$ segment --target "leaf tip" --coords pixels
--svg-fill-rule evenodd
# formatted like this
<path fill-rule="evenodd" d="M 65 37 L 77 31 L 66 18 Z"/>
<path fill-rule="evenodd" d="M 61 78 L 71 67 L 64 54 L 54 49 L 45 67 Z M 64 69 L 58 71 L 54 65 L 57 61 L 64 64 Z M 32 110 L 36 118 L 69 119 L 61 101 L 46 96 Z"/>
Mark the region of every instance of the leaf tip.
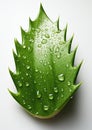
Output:
<path fill-rule="evenodd" d="M 17 97 L 21 94 L 19 92 L 17 93 L 12 92 L 9 88 L 8 91 L 17 101 Z"/>
<path fill-rule="evenodd" d="M 29 31 L 31 31 L 32 26 L 33 22 L 29 16 Z"/>

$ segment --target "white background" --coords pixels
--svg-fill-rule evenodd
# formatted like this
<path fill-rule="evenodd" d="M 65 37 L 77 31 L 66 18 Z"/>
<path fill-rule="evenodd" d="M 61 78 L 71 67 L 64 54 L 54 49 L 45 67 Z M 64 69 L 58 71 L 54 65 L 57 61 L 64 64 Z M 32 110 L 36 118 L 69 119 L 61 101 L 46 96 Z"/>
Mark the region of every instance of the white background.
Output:
<path fill-rule="evenodd" d="M 0 0 L 0 130 L 92 130 L 92 0 Z M 13 57 L 12 53 L 12 49 L 14 49 L 14 39 L 16 36 L 21 43 L 20 26 L 20 25 L 25 29 L 29 28 L 28 27 L 28 18 L 30 17 L 33 19 L 35 19 L 38 13 L 39 9 L 40 2 L 42 2 L 44 8 L 51 20 L 56 21 L 59 15 L 60 17 L 60 26 L 61 30 L 68 22 L 68 31 L 67 38 L 68 38 L 74 33 L 75 35 L 72 47 L 74 48 L 77 45 L 79 45 L 76 57 L 76 64 L 80 62 L 83 58 L 84 61 L 79 74 L 78 77 L 78 81 L 82 81 L 82 85 L 75 95 L 72 101 L 65 107 L 64 111 L 55 118 L 51 120 L 42 120 L 36 119 L 32 117 L 25 112 L 23 108 L 12 98 L 7 89 L 9 89 L 8 88 L 15 92 L 15 87 L 11 78 L 8 71 L 8 67 L 9 67 L 14 71 L 15 69 Z"/>

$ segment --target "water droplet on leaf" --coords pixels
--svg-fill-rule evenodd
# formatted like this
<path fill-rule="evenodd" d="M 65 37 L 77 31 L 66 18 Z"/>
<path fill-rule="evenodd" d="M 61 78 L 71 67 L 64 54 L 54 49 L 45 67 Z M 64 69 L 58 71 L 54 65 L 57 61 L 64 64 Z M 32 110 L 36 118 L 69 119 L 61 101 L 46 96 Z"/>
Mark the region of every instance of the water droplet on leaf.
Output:
<path fill-rule="evenodd" d="M 34 41 L 34 39 L 32 39 L 28 40 L 33 43 Z"/>
<path fill-rule="evenodd" d="M 38 112 L 34 113 L 37 115 L 40 113 Z"/>
<path fill-rule="evenodd" d="M 70 99 L 73 99 L 73 96 L 71 96 Z"/>
<path fill-rule="evenodd" d="M 59 76 L 58 74 L 58 80 L 60 81 L 64 81 L 65 77 L 64 78 L 64 74 L 60 74 Z"/>
<path fill-rule="evenodd" d="M 53 61 L 54 64 L 57 62 Z"/>
<path fill-rule="evenodd" d="M 38 69 L 35 69 L 35 72 L 38 72 Z"/>
<path fill-rule="evenodd" d="M 71 84 L 70 80 L 69 82 L 68 80 L 68 86 L 72 85 Z"/>
<path fill-rule="evenodd" d="M 30 47 L 28 47 L 28 51 L 29 51 L 33 48 Z"/>
<path fill-rule="evenodd" d="M 47 42 L 46 38 L 45 40 L 44 38 L 41 43 L 44 44 L 48 43 Z"/>
<path fill-rule="evenodd" d="M 61 53 L 57 53 L 56 57 L 59 59 L 61 57 Z"/>
<path fill-rule="evenodd" d="M 41 48 L 43 46 L 40 44 L 38 44 L 38 47 Z"/>
<path fill-rule="evenodd" d="M 36 81 L 34 79 L 34 84 L 36 84 Z"/>
<path fill-rule="evenodd" d="M 58 93 L 58 88 L 56 87 L 54 87 L 54 92 L 57 93 Z"/>
<path fill-rule="evenodd" d="M 28 69 L 30 69 L 30 66 L 28 65 L 25 67 Z"/>
<path fill-rule="evenodd" d="M 46 90 L 48 89 L 44 88 L 44 92 L 48 91 Z"/>
<path fill-rule="evenodd" d="M 23 56 L 23 59 L 26 59 L 26 56 Z"/>
<path fill-rule="evenodd" d="M 72 89 L 69 89 L 69 92 L 72 92 Z"/>
<path fill-rule="evenodd" d="M 67 63 L 66 65 L 67 69 L 69 66 Z"/>
<path fill-rule="evenodd" d="M 26 77 L 27 76 L 30 74 L 26 73 Z"/>
<path fill-rule="evenodd" d="M 46 39 L 47 38 L 50 38 L 50 35 L 49 34 L 45 34 Z"/>
<path fill-rule="evenodd" d="M 49 107 L 46 105 L 44 105 L 44 110 L 47 111 L 48 111 Z"/>
<path fill-rule="evenodd" d="M 28 81 L 27 83 L 26 81 L 26 87 L 30 86 L 29 85 Z"/>
<path fill-rule="evenodd" d="M 62 95 L 61 93 L 61 97 L 64 97 L 63 93 Z"/>
<path fill-rule="evenodd" d="M 24 50 L 26 47 L 24 44 L 23 46 Z"/>
<path fill-rule="evenodd" d="M 21 56 L 19 53 L 18 55 L 19 59 Z"/>
<path fill-rule="evenodd" d="M 23 100 L 23 104 L 25 105 L 25 100 Z"/>
<path fill-rule="evenodd" d="M 64 90 L 62 87 L 61 89 L 62 93 Z"/>
<path fill-rule="evenodd" d="M 38 89 L 37 94 L 37 98 L 41 98 L 41 95 Z"/>
<path fill-rule="evenodd" d="M 28 107 L 29 110 L 32 109 L 32 108 L 29 104 Z"/>
<path fill-rule="evenodd" d="M 52 100 L 53 100 L 53 94 L 49 94 L 49 99 Z"/>
<path fill-rule="evenodd" d="M 41 31 L 39 27 L 38 29 L 35 30 L 39 33 Z"/>
<path fill-rule="evenodd" d="M 55 49 L 55 53 L 59 52 L 59 47 L 56 47 Z"/>
<path fill-rule="evenodd" d="M 44 65 L 45 66 L 48 64 L 45 62 Z"/>
<path fill-rule="evenodd" d="M 50 64 L 49 66 L 50 70 L 52 70 L 52 66 Z"/>
<path fill-rule="evenodd" d="M 22 87 L 22 84 L 19 80 L 18 83 L 19 87 Z"/>

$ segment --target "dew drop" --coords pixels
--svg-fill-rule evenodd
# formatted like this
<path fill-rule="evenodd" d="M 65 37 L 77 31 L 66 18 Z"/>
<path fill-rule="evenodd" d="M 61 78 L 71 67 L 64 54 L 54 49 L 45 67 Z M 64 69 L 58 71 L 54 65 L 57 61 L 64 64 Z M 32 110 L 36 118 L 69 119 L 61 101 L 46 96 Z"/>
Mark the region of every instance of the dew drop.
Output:
<path fill-rule="evenodd" d="M 36 29 L 32 27 L 31 30 L 35 31 L 34 30 Z"/>
<path fill-rule="evenodd" d="M 19 59 L 21 57 L 19 53 L 18 55 Z"/>
<path fill-rule="evenodd" d="M 37 98 L 41 98 L 41 95 L 38 89 L 37 94 Z"/>
<path fill-rule="evenodd" d="M 49 107 L 46 105 L 44 105 L 44 110 L 47 111 L 48 111 Z"/>
<path fill-rule="evenodd" d="M 35 30 L 39 33 L 41 31 L 39 27 L 38 29 Z"/>
<path fill-rule="evenodd" d="M 22 81 L 24 78 L 25 77 L 21 77 Z"/>
<path fill-rule="evenodd" d="M 60 81 L 64 81 L 65 77 L 64 78 L 64 74 L 60 74 L 59 76 L 58 74 L 58 80 Z"/>
<path fill-rule="evenodd" d="M 27 63 L 29 63 L 29 60 L 27 60 Z"/>
<path fill-rule="evenodd" d="M 38 44 L 38 47 L 41 48 L 43 46 L 40 44 Z"/>
<path fill-rule="evenodd" d="M 34 39 L 32 39 L 28 40 L 33 43 L 34 41 Z"/>
<path fill-rule="evenodd" d="M 23 46 L 24 50 L 26 47 L 24 44 Z"/>
<path fill-rule="evenodd" d="M 59 53 L 57 53 L 56 57 L 59 59 L 61 56 L 61 54 Z"/>
<path fill-rule="evenodd" d="M 38 72 L 38 69 L 35 69 L 35 72 Z"/>
<path fill-rule="evenodd" d="M 61 97 L 64 97 L 63 93 L 62 95 L 61 93 Z"/>
<path fill-rule="evenodd" d="M 24 95 L 22 95 L 22 98 L 24 98 Z"/>
<path fill-rule="evenodd" d="M 73 99 L 73 96 L 71 96 L 70 99 Z"/>
<path fill-rule="evenodd" d="M 23 56 L 23 59 L 26 59 L 26 56 Z"/>
<path fill-rule="evenodd" d="M 45 73 L 48 75 L 49 73 L 50 72 Z"/>
<path fill-rule="evenodd" d="M 29 52 L 31 49 L 31 47 L 28 47 Z"/>
<path fill-rule="evenodd" d="M 48 56 L 46 55 L 45 53 L 44 57 Z"/>
<path fill-rule="evenodd" d="M 48 43 L 47 42 L 46 38 L 45 40 L 44 38 L 41 43 L 44 44 Z"/>
<path fill-rule="evenodd" d="M 45 66 L 48 64 L 45 62 L 44 65 Z"/>
<path fill-rule="evenodd" d="M 42 72 L 43 71 L 39 71 L 41 75 Z"/>
<path fill-rule="evenodd" d="M 54 64 L 57 62 L 53 61 Z"/>
<path fill-rule="evenodd" d="M 59 97 L 57 97 L 57 100 L 59 100 Z"/>
<path fill-rule="evenodd" d="M 23 102 L 24 106 L 26 104 L 24 99 Z"/>
<path fill-rule="evenodd" d="M 40 63 L 43 63 L 42 59 L 41 61 L 40 59 Z"/>
<path fill-rule="evenodd" d="M 62 93 L 64 90 L 62 87 L 61 89 Z"/>
<path fill-rule="evenodd" d="M 70 80 L 69 82 L 68 80 L 68 86 L 72 85 L 71 84 Z"/>
<path fill-rule="evenodd" d="M 29 110 L 32 109 L 32 108 L 29 104 L 28 107 Z"/>
<path fill-rule="evenodd" d="M 49 60 L 48 62 L 47 62 L 49 66 L 50 64 Z"/>
<path fill-rule="evenodd" d="M 30 66 L 28 65 L 26 67 L 28 71 L 30 68 Z"/>
<path fill-rule="evenodd" d="M 53 100 L 54 96 L 53 98 L 53 94 L 49 94 L 49 99 L 52 100 Z"/>
<path fill-rule="evenodd" d="M 57 93 L 58 93 L 58 91 L 57 87 L 54 87 L 54 92 Z"/>
<path fill-rule="evenodd" d="M 58 108 L 55 108 L 55 110 L 56 112 Z"/>
<path fill-rule="evenodd" d="M 26 81 L 26 87 L 30 86 L 29 85 L 28 81 L 27 83 Z"/>
<path fill-rule="evenodd" d="M 52 66 L 50 64 L 49 66 L 50 70 L 52 70 Z"/>
<path fill-rule="evenodd" d="M 59 52 L 59 47 L 56 47 L 55 49 L 55 53 Z"/>
<path fill-rule="evenodd" d="M 18 83 L 19 87 L 22 87 L 22 84 L 19 80 Z"/>
<path fill-rule="evenodd" d="M 50 38 L 50 35 L 49 34 L 45 34 L 46 39 L 47 38 Z"/>
<path fill-rule="evenodd" d="M 44 79 L 44 82 L 46 82 L 46 79 Z"/>
<path fill-rule="evenodd" d="M 37 115 L 40 113 L 38 112 L 34 113 Z"/>
<path fill-rule="evenodd" d="M 70 90 L 69 88 L 69 92 L 72 92 L 71 88 Z"/>
<path fill-rule="evenodd" d="M 36 84 L 36 81 L 34 79 L 34 84 Z"/>
<path fill-rule="evenodd" d="M 69 66 L 67 63 L 66 65 L 67 69 Z"/>
<path fill-rule="evenodd" d="M 40 78 L 42 79 L 43 78 L 41 74 Z"/>
<path fill-rule="evenodd" d="M 44 88 L 44 92 L 48 91 L 46 90 L 48 89 Z"/>
<path fill-rule="evenodd" d="M 27 76 L 30 74 L 26 73 L 26 77 Z"/>

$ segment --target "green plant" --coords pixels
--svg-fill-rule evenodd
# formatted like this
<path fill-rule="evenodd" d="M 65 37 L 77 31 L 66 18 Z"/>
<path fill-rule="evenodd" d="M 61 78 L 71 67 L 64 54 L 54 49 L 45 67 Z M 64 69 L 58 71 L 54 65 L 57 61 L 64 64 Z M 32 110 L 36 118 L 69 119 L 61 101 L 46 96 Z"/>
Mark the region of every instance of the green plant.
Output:
<path fill-rule="evenodd" d="M 70 99 L 71 97 L 79 87 L 81 83 L 77 84 L 76 83 L 76 78 L 81 65 L 81 62 L 78 66 L 74 66 L 74 61 L 77 48 L 75 48 L 72 52 L 71 49 L 71 45 L 73 38 L 73 36 L 70 40 L 66 41 L 67 26 L 62 30 L 59 29 L 59 20 L 58 20 L 54 23 L 49 19 L 41 4 L 39 14 L 36 20 L 32 21 L 29 18 L 29 28 L 27 32 L 25 32 L 21 27 L 22 39 L 22 44 L 20 44 L 15 38 L 16 54 L 14 51 L 13 53 L 16 66 L 16 73 L 15 73 L 10 70 L 10 73 L 16 87 L 18 93 L 14 93 L 9 90 L 11 94 L 20 105 L 22 106 L 32 115 L 39 118 L 50 118 L 57 114 L 66 104 Z"/>

